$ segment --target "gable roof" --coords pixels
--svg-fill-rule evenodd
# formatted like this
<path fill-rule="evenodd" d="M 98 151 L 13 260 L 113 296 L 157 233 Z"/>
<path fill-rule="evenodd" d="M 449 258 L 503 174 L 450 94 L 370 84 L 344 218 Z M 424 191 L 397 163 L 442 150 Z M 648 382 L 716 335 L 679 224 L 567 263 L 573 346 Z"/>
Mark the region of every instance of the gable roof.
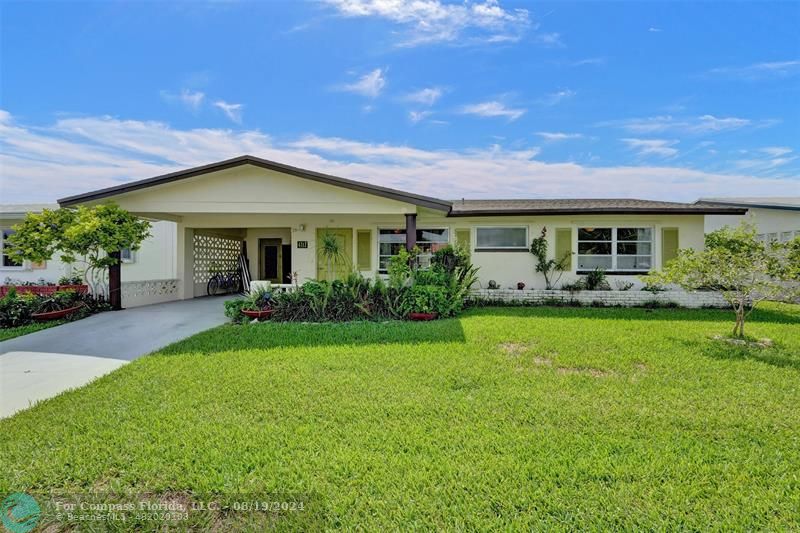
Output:
<path fill-rule="evenodd" d="M 474 200 L 450 201 L 424 196 L 308 170 L 248 155 L 238 157 L 218 162 L 68 197 L 57 200 L 60 206 L 67 207 L 178 181 L 244 165 L 251 165 L 322 183 L 444 212 L 448 216 L 483 216 L 552 215 L 582 213 L 605 214 L 746 214 L 746 206 L 721 205 L 711 202 L 699 201 L 694 204 L 633 199 L 548 199 Z"/>
<path fill-rule="evenodd" d="M 344 188 L 440 211 L 449 212 L 451 204 L 447 201 L 356 181 L 295 167 L 249 155 L 239 157 L 128 183 L 59 199 L 58 203 L 63 207 L 72 206 L 83 202 L 96 200 L 194 177 L 244 165 L 251 165 L 283 173 L 317 182 Z"/>
<path fill-rule="evenodd" d="M 757 208 L 800 211 L 800 197 L 720 197 L 716 198 L 701 198 L 698 203 L 715 205 L 744 207 Z"/>
<path fill-rule="evenodd" d="M 510 199 L 508 200 L 462 200 L 453 202 L 450 216 L 475 216 L 490 215 L 494 216 L 527 215 L 553 215 L 583 213 L 592 214 L 743 214 L 747 212 L 745 208 L 717 206 L 697 203 L 691 204 L 684 203 L 633 199 L 536 199 L 524 200 Z"/>

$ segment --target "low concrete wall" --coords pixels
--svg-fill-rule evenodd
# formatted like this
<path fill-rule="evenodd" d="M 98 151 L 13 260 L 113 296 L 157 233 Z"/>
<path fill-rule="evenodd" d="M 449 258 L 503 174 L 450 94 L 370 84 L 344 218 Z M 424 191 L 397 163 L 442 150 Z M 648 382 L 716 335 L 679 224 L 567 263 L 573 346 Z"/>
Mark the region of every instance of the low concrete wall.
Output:
<path fill-rule="evenodd" d="M 178 279 L 165 279 L 163 280 L 154 280 L 122 282 L 122 304 L 124 308 L 129 308 L 171 301 L 178 299 Z"/>
<path fill-rule="evenodd" d="M 585 291 L 545 290 L 541 289 L 525 290 L 499 289 L 472 289 L 470 299 L 486 302 L 516 303 L 530 305 L 545 305 L 557 301 L 566 304 L 577 302 L 581 305 L 589 306 L 601 303 L 606 306 L 637 307 L 655 301 L 665 305 L 673 303 L 681 307 L 691 308 L 716 307 L 725 308 L 730 306 L 719 293 L 702 291 L 688 292 L 675 290 L 655 293 L 640 290 L 618 291 Z"/>

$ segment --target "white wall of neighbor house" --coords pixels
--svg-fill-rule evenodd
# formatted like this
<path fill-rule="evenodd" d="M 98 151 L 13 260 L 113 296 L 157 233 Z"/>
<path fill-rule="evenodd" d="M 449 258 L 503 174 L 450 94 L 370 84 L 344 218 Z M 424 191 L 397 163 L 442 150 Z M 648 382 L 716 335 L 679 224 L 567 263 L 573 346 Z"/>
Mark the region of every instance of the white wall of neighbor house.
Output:
<path fill-rule="evenodd" d="M 705 232 L 708 233 L 720 229 L 725 226 L 737 227 L 744 219 L 756 225 L 758 234 L 779 241 L 785 241 L 800 235 L 800 210 L 749 208 L 747 215 L 706 215 L 705 220 Z"/>
<path fill-rule="evenodd" d="M 128 257 L 132 258 L 122 265 L 122 282 L 162 279 L 174 279 L 176 275 L 176 248 L 177 226 L 174 222 L 164 221 L 152 222 L 151 236 L 142 243 L 140 250 L 134 252 Z M 62 262 L 57 252 L 53 258 L 41 264 L 24 261 L 21 266 L 0 266 L 0 284 L 7 278 L 11 281 L 30 282 L 44 281 L 54 283 L 61 277 L 78 273 L 85 266 L 79 261 L 71 265 Z M 0 219 L 0 230 L 12 230 L 13 226 L 23 219 Z M 0 240 L 0 250 L 4 244 Z"/>

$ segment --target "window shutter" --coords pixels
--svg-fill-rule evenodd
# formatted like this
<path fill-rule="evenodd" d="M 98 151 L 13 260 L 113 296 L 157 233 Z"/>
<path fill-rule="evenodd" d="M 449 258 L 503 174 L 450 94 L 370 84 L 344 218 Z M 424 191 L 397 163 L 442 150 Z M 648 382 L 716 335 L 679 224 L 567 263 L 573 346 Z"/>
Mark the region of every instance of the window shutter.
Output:
<path fill-rule="evenodd" d="M 662 228 L 662 256 L 661 260 L 662 268 L 667 264 L 667 262 L 677 257 L 679 245 L 679 239 L 678 228 Z"/>
<path fill-rule="evenodd" d="M 358 270 L 363 271 L 372 271 L 371 261 L 372 257 L 371 250 L 371 230 L 359 230 L 357 233 L 357 262 Z"/>
<path fill-rule="evenodd" d="M 469 251 L 470 249 L 470 229 L 466 228 L 461 229 L 456 229 L 456 244 L 461 247 Z"/>
<path fill-rule="evenodd" d="M 572 261 L 572 228 L 557 228 L 555 231 L 556 236 L 555 245 L 555 254 L 554 258 L 558 261 L 566 255 L 569 254 L 569 258 L 566 264 L 567 265 L 565 269 L 568 272 L 573 270 Z"/>

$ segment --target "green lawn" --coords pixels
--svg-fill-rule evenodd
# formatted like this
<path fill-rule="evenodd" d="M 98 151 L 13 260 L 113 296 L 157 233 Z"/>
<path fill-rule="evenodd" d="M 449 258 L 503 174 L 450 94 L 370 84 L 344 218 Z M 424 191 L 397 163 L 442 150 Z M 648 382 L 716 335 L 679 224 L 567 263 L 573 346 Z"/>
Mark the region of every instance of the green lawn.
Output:
<path fill-rule="evenodd" d="M 45 329 L 65 323 L 65 320 L 52 320 L 54 321 L 36 322 L 23 326 L 7 328 L 0 328 L 0 341 L 6 340 L 31 333 Z"/>
<path fill-rule="evenodd" d="M 492 308 L 471 310 L 460 318 L 429 323 L 269 324 L 218 327 L 136 361 L 86 387 L 60 396 L 0 422 L 0 496 L 11 491 L 135 490 L 166 499 L 234 501 L 240 498 L 302 499 L 307 510 L 278 516 L 230 512 L 204 514 L 199 524 L 224 530 L 274 519 L 278 528 L 447 529 L 699 529 L 800 530 L 800 306 L 771 304 L 754 314 L 748 333 L 774 342 L 767 348 L 735 346 L 710 338 L 733 328 L 731 312 L 712 310 L 640 310 L 569 308 Z"/>

